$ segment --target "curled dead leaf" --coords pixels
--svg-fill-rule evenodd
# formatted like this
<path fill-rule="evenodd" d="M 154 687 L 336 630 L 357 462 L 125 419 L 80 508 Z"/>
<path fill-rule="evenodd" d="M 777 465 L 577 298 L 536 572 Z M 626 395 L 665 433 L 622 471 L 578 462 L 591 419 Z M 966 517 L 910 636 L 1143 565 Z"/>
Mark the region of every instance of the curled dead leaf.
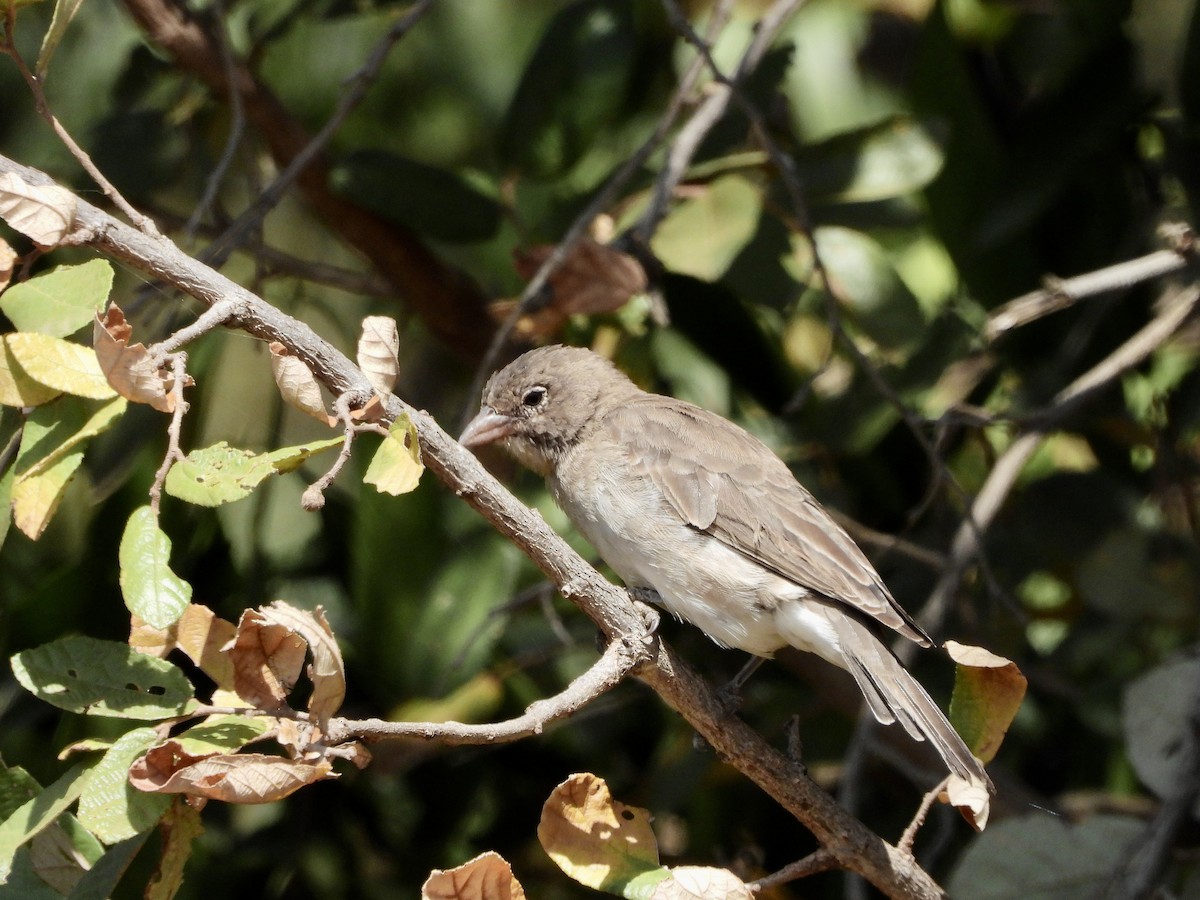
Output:
<path fill-rule="evenodd" d="M 956 775 L 950 775 L 946 787 L 939 799 L 955 807 L 967 822 L 978 831 L 982 831 L 986 827 L 990 814 L 990 794 L 986 786 L 977 780 L 968 780 Z"/>
<path fill-rule="evenodd" d="M 434 870 L 422 887 L 422 900 L 525 900 L 525 892 L 513 874 L 509 863 L 497 853 L 489 851 L 451 870 Z"/>
<path fill-rule="evenodd" d="M 17 173 L 6 173 L 0 176 L 0 217 L 15 230 L 25 235 L 42 247 L 51 247 L 60 243 L 73 227 L 77 208 L 77 199 L 68 189 L 55 185 L 34 185 L 27 182 Z"/>
<path fill-rule="evenodd" d="M 217 754 L 193 756 L 185 751 L 177 741 L 170 740 L 153 748 L 133 763 L 129 773 L 129 782 L 139 790 L 155 793 L 178 793 L 231 803 L 264 803 L 282 799 L 305 785 L 336 776 L 328 759 L 312 761 L 293 760 L 261 754 Z"/>
<path fill-rule="evenodd" d="M 277 341 L 269 344 L 272 373 L 281 395 L 285 402 L 304 413 L 330 426 L 336 425 L 337 418 L 328 413 L 319 384 L 312 372 L 304 362 L 291 354 L 285 346 Z"/>
<path fill-rule="evenodd" d="M 147 404 L 160 411 L 170 413 L 175 409 L 175 396 L 171 391 L 174 381 L 173 377 L 165 368 L 165 360 L 152 358 L 143 343 L 128 345 L 132 330 L 121 309 L 115 304 L 110 304 L 103 316 L 97 314 L 93 331 L 93 347 L 102 370 L 110 386 L 119 394 L 129 400 Z"/>
<path fill-rule="evenodd" d="M 307 645 L 304 639 L 287 626 L 271 622 L 258 610 L 245 610 L 238 624 L 236 636 L 225 648 L 233 667 L 235 690 L 242 699 L 252 706 L 269 710 L 278 709 L 284 706 L 288 694 L 299 678 L 305 658 Z"/>
<path fill-rule="evenodd" d="M 398 327 L 395 319 L 385 316 L 367 316 L 362 323 L 362 329 L 357 348 L 357 362 L 367 379 L 378 392 L 384 395 L 389 394 L 395 385 L 399 371 L 398 354 L 399 344 Z"/>
<path fill-rule="evenodd" d="M 328 720 L 340 707 L 345 696 L 346 686 L 343 660 L 336 639 L 320 606 L 312 612 L 295 608 L 281 601 L 277 601 L 259 612 L 263 622 L 286 629 L 304 640 L 313 658 L 307 672 L 313 686 L 308 705 L 310 716 L 324 732 Z"/>

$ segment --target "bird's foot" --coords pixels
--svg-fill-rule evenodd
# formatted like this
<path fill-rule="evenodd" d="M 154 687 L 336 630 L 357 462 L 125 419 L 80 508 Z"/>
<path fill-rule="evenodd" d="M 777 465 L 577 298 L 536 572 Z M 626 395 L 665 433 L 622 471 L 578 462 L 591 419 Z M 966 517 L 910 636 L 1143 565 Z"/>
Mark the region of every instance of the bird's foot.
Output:
<path fill-rule="evenodd" d="M 650 588 L 642 587 L 632 587 L 627 589 L 630 596 L 634 601 L 643 620 L 644 632 L 644 637 L 647 642 L 657 632 L 661 619 L 661 615 L 655 607 L 662 601 L 658 592 Z"/>

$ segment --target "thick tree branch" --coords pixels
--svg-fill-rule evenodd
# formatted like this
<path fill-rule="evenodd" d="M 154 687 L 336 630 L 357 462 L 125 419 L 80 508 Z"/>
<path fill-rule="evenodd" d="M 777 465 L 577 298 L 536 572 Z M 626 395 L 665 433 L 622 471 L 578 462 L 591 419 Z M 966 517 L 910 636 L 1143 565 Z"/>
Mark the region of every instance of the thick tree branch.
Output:
<path fill-rule="evenodd" d="M 813 782 L 801 768 L 742 721 L 731 716 L 705 680 L 656 637 L 647 648 L 649 660 L 637 675 L 688 721 L 713 748 L 803 823 L 842 867 L 858 873 L 891 897 L 942 898 L 942 889 L 910 857 L 869 830 Z M 388 415 L 409 414 L 418 431 L 424 463 L 437 477 L 518 547 L 598 626 L 610 642 L 636 639 L 645 633 L 644 617 L 625 592 L 605 579 L 544 522 L 539 513 L 524 506 L 429 416 L 393 396 L 388 399 Z M 235 309 L 227 324 L 267 341 L 279 341 L 310 367 L 318 379 L 336 394 L 358 395 L 364 401 L 372 395 L 371 385 L 353 363 L 308 326 L 288 316 L 220 274 L 189 257 L 166 238 L 151 238 L 80 200 L 72 241 L 90 246 L 170 284 L 210 306 L 225 301 Z M 52 183 L 46 175 L 0 156 L 0 173 L 15 172 L 34 185 Z"/>

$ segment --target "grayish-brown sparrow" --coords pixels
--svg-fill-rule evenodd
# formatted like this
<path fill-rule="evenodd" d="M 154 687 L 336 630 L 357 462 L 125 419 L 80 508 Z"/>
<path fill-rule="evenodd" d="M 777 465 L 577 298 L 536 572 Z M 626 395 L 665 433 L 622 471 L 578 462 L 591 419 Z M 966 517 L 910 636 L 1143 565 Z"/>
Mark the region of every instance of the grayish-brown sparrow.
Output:
<path fill-rule="evenodd" d="M 932 643 L 917 623 L 897 604 L 865 555 L 767 446 L 734 423 L 687 402 L 645 392 L 604 358 L 581 348 L 550 346 L 530 351 L 491 377 L 483 392 L 482 408 L 459 439 L 468 447 L 499 441 L 519 462 L 545 477 L 558 505 L 629 587 L 655 590 L 665 610 L 701 628 L 714 642 L 766 658 L 787 645 L 811 652 L 851 673 L 876 719 L 885 725 L 898 721 L 915 740 L 929 739 L 952 773 L 991 790 L 991 780 L 929 695 L 866 626 L 871 618 L 925 647 Z"/>

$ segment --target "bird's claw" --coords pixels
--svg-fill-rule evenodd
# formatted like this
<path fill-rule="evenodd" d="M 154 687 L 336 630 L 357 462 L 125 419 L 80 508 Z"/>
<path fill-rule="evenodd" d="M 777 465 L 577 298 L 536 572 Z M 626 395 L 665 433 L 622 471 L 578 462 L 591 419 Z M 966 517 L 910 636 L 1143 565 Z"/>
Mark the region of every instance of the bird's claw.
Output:
<path fill-rule="evenodd" d="M 630 597 L 634 600 L 638 611 L 642 618 L 644 629 L 644 640 L 648 643 L 657 630 L 661 621 L 661 615 L 658 610 L 654 608 L 660 601 L 660 596 L 654 589 L 642 587 L 633 587 L 628 589 Z"/>

